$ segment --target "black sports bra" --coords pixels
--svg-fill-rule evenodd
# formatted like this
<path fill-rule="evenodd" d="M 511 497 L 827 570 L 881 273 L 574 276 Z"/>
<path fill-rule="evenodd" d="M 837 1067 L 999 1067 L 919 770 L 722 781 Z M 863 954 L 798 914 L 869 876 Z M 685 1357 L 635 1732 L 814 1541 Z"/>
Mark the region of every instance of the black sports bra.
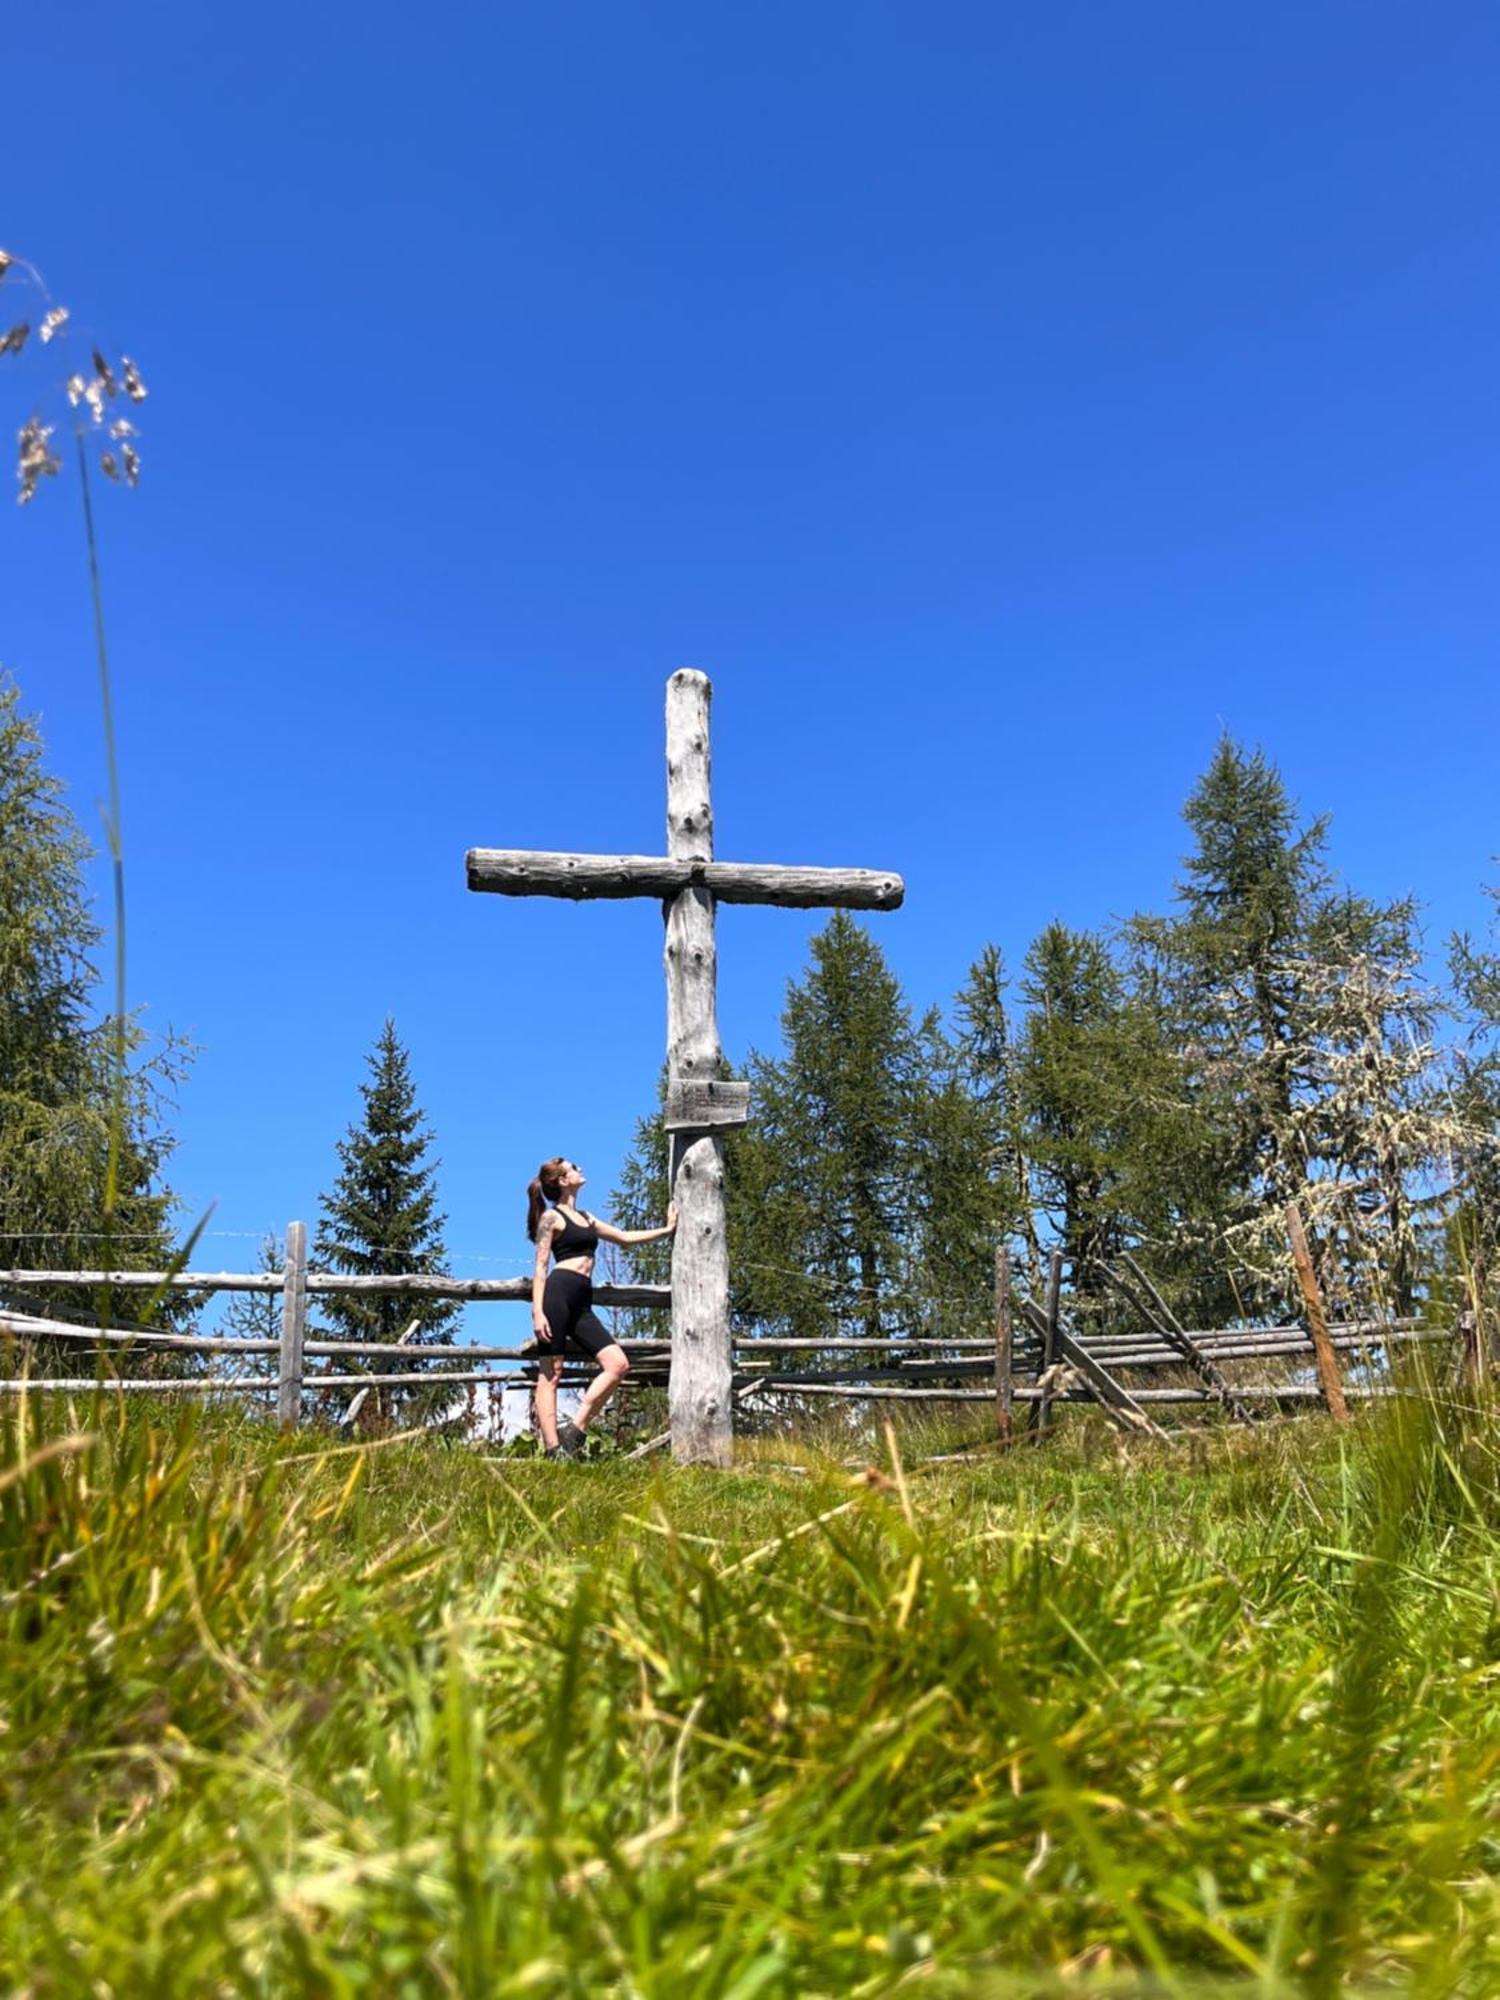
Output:
<path fill-rule="evenodd" d="M 596 1253 L 599 1240 L 597 1229 L 590 1219 L 585 1227 L 564 1216 L 562 1228 L 555 1234 L 552 1245 L 553 1256 L 557 1260 L 586 1256 L 591 1257 Z"/>

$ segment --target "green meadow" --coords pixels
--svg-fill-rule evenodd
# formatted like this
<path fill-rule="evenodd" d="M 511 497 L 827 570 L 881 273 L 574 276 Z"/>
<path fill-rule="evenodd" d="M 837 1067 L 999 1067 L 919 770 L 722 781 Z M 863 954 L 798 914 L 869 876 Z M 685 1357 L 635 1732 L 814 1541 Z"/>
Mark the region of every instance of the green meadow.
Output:
<path fill-rule="evenodd" d="M 8 1403 L 0 1459 L 0 1959 L 9 1991 L 30 1995 L 643 1995 L 655 2000 L 808 2000 L 808 1996 L 1098 1993 L 1492 1993 L 1500 1989 L 1495 1865 L 1500 1752 L 1500 1459 L 1489 1410 L 1413 1400 L 1381 1408 L 1341 1435 L 1320 1419 L 1126 1449 L 1086 1423 L 1039 1450 L 924 1466 L 917 1434 L 875 1441 L 868 1466 L 761 1444 L 723 1475 L 618 1459 L 566 1467 L 411 1438 L 345 1448 L 311 1433 L 287 1439 L 231 1413 L 140 1405 Z"/>

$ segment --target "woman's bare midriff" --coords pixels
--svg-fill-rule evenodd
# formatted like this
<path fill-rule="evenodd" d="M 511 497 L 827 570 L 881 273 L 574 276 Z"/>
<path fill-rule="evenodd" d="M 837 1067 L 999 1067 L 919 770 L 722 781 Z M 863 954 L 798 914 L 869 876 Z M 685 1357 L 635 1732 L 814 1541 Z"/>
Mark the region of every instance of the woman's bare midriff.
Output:
<path fill-rule="evenodd" d="M 595 1259 L 589 1257 L 556 1261 L 555 1269 L 562 1271 L 566 1271 L 587 1277 L 591 1277 Z"/>

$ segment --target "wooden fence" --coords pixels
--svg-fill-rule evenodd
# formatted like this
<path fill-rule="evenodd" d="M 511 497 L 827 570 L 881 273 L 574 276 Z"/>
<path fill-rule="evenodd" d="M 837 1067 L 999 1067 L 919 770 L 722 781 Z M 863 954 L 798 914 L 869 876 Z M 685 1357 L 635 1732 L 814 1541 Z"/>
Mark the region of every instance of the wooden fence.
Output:
<path fill-rule="evenodd" d="M 1462 1342 L 1461 1357 L 1472 1376 L 1485 1368 L 1472 1326 L 1434 1327 L 1410 1318 L 1328 1323 L 1312 1269 L 1297 1258 L 1306 1322 L 1196 1330 L 1183 1328 L 1142 1268 L 1128 1255 L 1096 1271 L 1129 1320 L 1128 1330 L 1089 1334 L 1064 1311 L 1061 1258 L 1054 1256 L 1040 1301 L 1015 1288 L 1006 1252 L 995 1258 L 993 1330 L 978 1338 L 737 1338 L 732 1352 L 734 1397 L 991 1405 L 1000 1439 L 1017 1436 L 1020 1405 L 1030 1434 L 1044 1437 L 1062 1405 L 1092 1403 L 1122 1429 L 1161 1433 L 1156 1411 L 1216 1404 L 1231 1419 L 1248 1420 L 1266 1409 L 1320 1402 L 1341 1422 L 1351 1398 L 1391 1393 L 1391 1356 L 1398 1348 Z M 28 1366 L 0 1377 L 0 1395 L 28 1389 L 92 1390 L 101 1380 L 124 1393 L 274 1395 L 279 1422 L 295 1426 L 309 1394 L 347 1396 L 346 1423 L 370 1390 L 386 1387 L 527 1387 L 536 1374 L 535 1345 L 423 1344 L 419 1369 L 406 1342 L 355 1342 L 307 1337 L 308 1302 L 320 1294 L 475 1302 L 529 1302 L 530 1278 L 483 1279 L 421 1274 L 351 1276 L 308 1269 L 305 1225 L 288 1225 L 285 1268 L 276 1273 L 0 1270 L 0 1296 L 37 1296 L 56 1288 L 90 1288 L 112 1303 L 119 1293 L 280 1294 L 279 1338 L 203 1337 L 147 1327 L 81 1323 L 0 1304 L 0 1338 L 28 1350 L 66 1344 L 91 1357 L 96 1373 L 38 1374 Z M 635 1387 L 666 1386 L 670 1341 L 623 1338 Z M 600 1282 L 594 1296 L 605 1307 L 668 1307 L 669 1285 Z M 206 1358 L 208 1370 L 180 1377 L 125 1373 L 121 1364 L 168 1352 Z M 1276 1378 L 1246 1382 L 1225 1376 L 1224 1365 L 1252 1362 L 1276 1371 Z M 224 1372 L 224 1363 L 274 1358 L 275 1370 L 253 1375 Z M 569 1357 L 562 1381 L 582 1382 L 592 1370 Z M 356 1360 L 388 1364 L 370 1372 L 338 1367 Z M 1339 1357 L 1358 1362 L 1356 1379 L 1346 1379 Z"/>

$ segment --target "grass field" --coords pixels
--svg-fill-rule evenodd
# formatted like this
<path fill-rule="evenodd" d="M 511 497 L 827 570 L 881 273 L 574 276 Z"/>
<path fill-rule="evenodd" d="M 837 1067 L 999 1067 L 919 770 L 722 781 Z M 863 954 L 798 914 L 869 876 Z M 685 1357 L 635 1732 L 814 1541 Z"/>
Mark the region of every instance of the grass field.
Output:
<path fill-rule="evenodd" d="M 1006 1459 L 904 1471 L 888 1449 L 863 1477 L 827 1457 L 712 1474 L 612 1461 L 578 1467 L 484 1457 L 423 1439 L 342 1450 L 312 1435 L 285 1441 L 242 1418 L 33 1402 L 0 1411 L 0 1955 L 9 1991 L 31 1994 L 601 1995 L 703 2000 L 887 1994 L 1500 1992 L 1495 1866 L 1500 1750 L 1500 1461 L 1489 1412 L 1407 1402 L 1366 1417 L 1342 1439 L 1320 1420 L 1126 1453 L 1090 1430 Z"/>

